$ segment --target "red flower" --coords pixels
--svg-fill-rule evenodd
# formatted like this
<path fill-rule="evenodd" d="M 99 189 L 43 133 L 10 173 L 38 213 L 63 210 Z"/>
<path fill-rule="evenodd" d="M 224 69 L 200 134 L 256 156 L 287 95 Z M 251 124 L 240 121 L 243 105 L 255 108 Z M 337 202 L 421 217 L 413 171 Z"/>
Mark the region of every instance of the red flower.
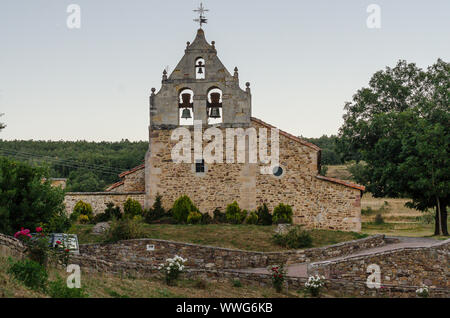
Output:
<path fill-rule="evenodd" d="M 66 250 L 64 251 L 68 253 L 69 251 L 69 249 L 64 249 Z"/>
<path fill-rule="evenodd" d="M 36 232 L 41 232 L 44 230 L 40 227 L 36 227 Z"/>
<path fill-rule="evenodd" d="M 56 241 L 56 244 L 60 245 L 61 243 L 62 245 L 61 241 L 57 240 L 59 241 Z"/>

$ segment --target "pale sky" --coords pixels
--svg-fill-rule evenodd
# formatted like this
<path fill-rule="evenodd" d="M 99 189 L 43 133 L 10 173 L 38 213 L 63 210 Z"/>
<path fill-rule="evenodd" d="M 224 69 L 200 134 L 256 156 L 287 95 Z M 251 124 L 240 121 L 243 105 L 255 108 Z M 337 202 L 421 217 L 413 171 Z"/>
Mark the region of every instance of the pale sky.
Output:
<path fill-rule="evenodd" d="M 186 42 L 194 39 L 198 27 L 193 21 L 198 0 L 0 0 L 0 113 L 5 113 L 0 120 L 8 125 L 0 134 L 1 139 L 69 140 L 118 141 L 122 139 L 147 140 L 149 119 L 148 98 L 151 87 L 160 88 L 162 71 L 167 65 L 172 71 L 184 53 Z M 209 9 L 208 24 L 204 27 L 207 40 L 216 42 L 219 57 L 231 73 L 237 65 L 242 88 L 247 81 L 251 82 L 253 115 L 290 133 L 310 137 L 318 137 L 324 134 L 336 134 L 342 123 L 343 106 L 359 88 L 366 86 L 372 74 L 386 66 L 394 66 L 401 58 L 425 68 L 441 58 L 448 62 L 450 55 L 450 0 L 408 0 L 318 0 L 311 1 L 287 0 L 203 0 L 204 6 Z M 69 15 L 66 11 L 69 4 L 78 4 L 81 9 L 81 29 L 68 29 L 66 22 Z M 381 9 L 381 29 L 367 28 L 367 6 L 377 4 Z"/>

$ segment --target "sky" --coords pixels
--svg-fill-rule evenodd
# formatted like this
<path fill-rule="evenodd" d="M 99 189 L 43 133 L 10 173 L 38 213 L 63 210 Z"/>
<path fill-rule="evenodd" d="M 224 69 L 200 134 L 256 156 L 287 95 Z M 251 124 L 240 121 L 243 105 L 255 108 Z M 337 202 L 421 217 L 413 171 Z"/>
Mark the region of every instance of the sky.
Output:
<path fill-rule="evenodd" d="M 199 0 L 0 0 L 0 112 L 5 114 L 0 118 L 7 126 L 0 134 L 0 139 L 119 141 L 123 139 L 148 140 L 149 109 L 148 98 L 152 87 L 160 89 L 162 70 L 168 66 L 170 72 L 182 57 L 187 41 L 193 41 L 198 25 L 193 21 Z M 337 133 L 343 122 L 344 106 L 360 88 L 367 86 L 372 74 L 403 59 L 425 68 L 441 58 L 448 62 L 450 58 L 450 0 L 340 0 L 301 1 L 297 0 L 203 0 L 209 22 L 204 27 L 207 41 L 215 40 L 219 58 L 231 73 L 237 65 L 242 88 L 250 81 L 252 92 L 252 115 L 297 136 L 318 137 Z M 77 4 L 81 11 L 80 28 L 68 28 L 69 4 Z M 375 3 L 380 10 L 380 28 L 368 28 L 367 19 L 375 13 L 367 7 Z"/>

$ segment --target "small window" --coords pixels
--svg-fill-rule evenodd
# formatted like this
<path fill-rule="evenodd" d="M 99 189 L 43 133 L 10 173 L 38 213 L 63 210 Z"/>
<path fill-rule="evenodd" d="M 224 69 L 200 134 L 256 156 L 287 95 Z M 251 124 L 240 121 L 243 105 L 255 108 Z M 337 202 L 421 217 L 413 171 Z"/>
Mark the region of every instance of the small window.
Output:
<path fill-rule="evenodd" d="M 202 58 L 200 57 L 196 59 L 195 64 L 195 69 L 196 79 L 205 79 L 205 74 L 206 70 L 205 65 L 205 60 Z"/>
<path fill-rule="evenodd" d="M 282 176 L 284 171 L 282 167 L 278 166 L 277 166 L 273 168 L 273 175 L 276 177 L 280 177 Z"/>
<path fill-rule="evenodd" d="M 203 158 L 201 161 L 196 162 L 195 167 L 195 172 L 198 173 L 204 173 L 205 171 L 205 162 Z"/>

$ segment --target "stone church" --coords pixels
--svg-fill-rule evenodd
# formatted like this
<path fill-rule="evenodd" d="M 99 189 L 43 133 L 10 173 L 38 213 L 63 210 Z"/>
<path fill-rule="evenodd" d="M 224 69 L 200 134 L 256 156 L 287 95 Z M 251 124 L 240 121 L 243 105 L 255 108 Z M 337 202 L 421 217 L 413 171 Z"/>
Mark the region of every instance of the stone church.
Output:
<path fill-rule="evenodd" d="M 182 126 L 194 132 L 194 121 L 201 122 L 203 131 L 209 127 L 220 129 L 225 137 L 228 128 L 241 128 L 245 130 L 253 127 L 257 131 L 265 127 L 269 132 L 276 127 L 252 116 L 252 104 L 250 83 L 245 83 L 245 89 L 240 88 L 238 68 L 231 74 L 218 58 L 214 40 L 208 44 L 204 31 L 200 27 L 193 42 L 187 42 L 184 56 L 170 75 L 164 70 L 159 91 L 152 87 L 149 101 L 150 107 L 149 148 L 143 164 L 120 174 L 121 181 L 110 186 L 104 193 L 67 193 L 66 204 L 69 211 L 78 200 L 91 203 L 97 212 L 103 212 L 106 202 L 113 202 L 120 205 L 129 197 L 139 200 L 146 209 L 152 206 L 156 194 L 161 193 L 164 207 L 168 209 L 178 197 L 184 194 L 189 196 L 202 213 L 212 213 L 217 207 L 223 212 L 228 204 L 237 201 L 242 209 L 254 210 L 265 202 L 271 211 L 280 203 L 292 205 L 295 224 L 303 224 L 310 228 L 334 229 L 348 231 L 361 231 L 361 213 L 360 200 L 365 187 L 340 180 L 319 175 L 321 150 L 317 146 L 279 129 L 279 163 L 270 174 L 261 172 L 262 162 L 209 163 L 196 159 L 191 162 L 175 163 L 172 158 L 172 150 L 179 141 L 172 138 L 173 131 Z M 246 157 L 249 148 L 246 143 Z M 203 145 L 208 143 L 202 139 Z"/>

